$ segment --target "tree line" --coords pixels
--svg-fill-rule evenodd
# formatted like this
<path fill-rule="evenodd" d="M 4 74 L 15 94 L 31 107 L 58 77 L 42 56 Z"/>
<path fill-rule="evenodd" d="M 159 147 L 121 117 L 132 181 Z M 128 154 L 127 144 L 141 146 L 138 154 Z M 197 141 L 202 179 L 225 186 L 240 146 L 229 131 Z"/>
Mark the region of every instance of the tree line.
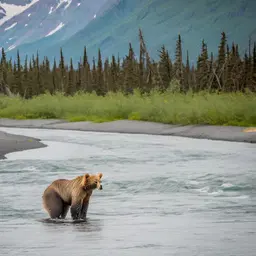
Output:
<path fill-rule="evenodd" d="M 54 59 L 53 65 L 50 65 L 49 59 L 46 57 L 40 62 L 39 54 L 33 55 L 29 60 L 27 56 L 22 66 L 18 50 L 16 60 L 12 61 L 12 59 L 7 60 L 3 47 L 0 65 L 0 92 L 10 96 L 17 94 L 26 99 L 45 93 L 47 91 L 53 94 L 57 92 L 62 92 L 66 95 L 72 95 L 78 91 L 82 91 L 90 93 L 95 92 L 99 95 L 103 96 L 108 92 L 116 92 L 120 91 L 126 94 L 133 93 L 133 89 L 138 89 L 143 93 L 149 93 L 152 89 L 156 89 L 162 92 L 169 90 L 179 91 L 185 93 L 189 91 L 198 92 L 203 90 L 225 92 L 233 92 L 237 91 L 244 92 L 248 90 L 256 92 L 256 42 L 252 46 L 250 38 L 247 51 L 242 57 L 239 51 L 239 46 L 233 42 L 231 48 L 227 43 L 226 33 L 222 31 L 218 50 L 218 54 L 216 58 L 213 57 L 213 53 L 208 54 L 207 44 L 203 39 L 201 43 L 201 52 L 198 57 L 196 65 L 190 65 L 189 54 L 187 50 L 186 55 L 186 63 L 182 62 L 183 57 L 181 37 L 179 34 L 176 43 L 175 60 L 172 62 L 168 51 L 164 44 L 159 51 L 159 60 L 157 62 L 150 58 L 141 29 L 139 29 L 139 39 L 140 49 L 138 58 L 136 58 L 131 43 L 129 43 L 128 55 L 121 59 L 113 55 L 103 61 L 99 48 L 97 62 L 94 57 L 91 65 L 89 64 L 86 47 L 84 47 L 84 53 L 78 64 L 78 69 L 74 68 L 72 57 L 68 62 L 64 60 L 62 48 L 60 48 L 60 58 L 59 63 Z"/>

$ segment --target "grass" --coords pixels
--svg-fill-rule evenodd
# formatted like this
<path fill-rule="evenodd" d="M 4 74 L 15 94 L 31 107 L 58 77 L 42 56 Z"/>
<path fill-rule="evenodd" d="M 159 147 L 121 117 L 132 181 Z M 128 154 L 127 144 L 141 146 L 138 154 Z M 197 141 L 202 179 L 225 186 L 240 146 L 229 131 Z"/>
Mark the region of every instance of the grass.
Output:
<path fill-rule="evenodd" d="M 104 122 L 124 119 L 149 121 L 173 124 L 184 124 L 182 125 L 195 124 L 224 125 L 243 126 L 256 126 L 256 93 L 222 93 L 222 94 L 202 92 L 196 94 L 190 93 L 185 95 L 178 93 L 169 92 L 162 95 L 156 91 L 147 96 L 142 97 L 137 91 L 132 95 L 127 97 L 120 93 L 109 93 L 106 97 L 102 97 L 92 94 L 78 93 L 72 97 L 66 97 L 60 93 L 52 96 L 48 94 L 41 95 L 30 100 L 25 100 L 18 97 L 14 97 L 0 96 L 0 118 L 27 119 L 65 119 L 69 121 L 83 121 Z"/>

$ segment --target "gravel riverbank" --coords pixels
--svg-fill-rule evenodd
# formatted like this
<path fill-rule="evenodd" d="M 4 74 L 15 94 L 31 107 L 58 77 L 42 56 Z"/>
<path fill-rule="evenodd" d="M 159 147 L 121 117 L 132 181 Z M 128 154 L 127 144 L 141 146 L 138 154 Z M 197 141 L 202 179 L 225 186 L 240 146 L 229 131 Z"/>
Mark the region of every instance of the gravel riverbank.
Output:
<path fill-rule="evenodd" d="M 77 130 L 82 131 L 104 132 L 127 133 L 178 136 L 202 139 L 206 139 L 239 142 L 256 143 L 256 128 L 250 129 L 245 127 L 225 126 L 195 125 L 189 125 L 185 126 L 177 125 L 172 125 L 150 122 L 126 120 L 122 120 L 102 123 L 82 122 L 70 122 L 63 120 L 54 119 L 40 120 L 24 120 L 0 119 L 0 127 L 30 128 L 51 129 Z M 13 135 L 2 132 L 0 132 L 0 159 L 4 157 L 5 154 L 17 151 L 43 147 L 46 146 L 37 139 L 36 139 L 23 136 Z"/>

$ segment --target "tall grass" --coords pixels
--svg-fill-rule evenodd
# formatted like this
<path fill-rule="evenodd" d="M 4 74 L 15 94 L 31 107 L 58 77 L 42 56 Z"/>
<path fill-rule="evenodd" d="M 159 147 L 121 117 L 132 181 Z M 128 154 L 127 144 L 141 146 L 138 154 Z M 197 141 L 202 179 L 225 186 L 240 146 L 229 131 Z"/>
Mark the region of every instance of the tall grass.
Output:
<path fill-rule="evenodd" d="M 30 100 L 25 100 L 16 96 L 12 98 L 4 96 L 0 96 L 0 117 L 4 118 L 27 119 L 47 119 L 51 118 L 64 119 L 71 121 L 89 121 L 100 122 L 118 120 L 122 119 L 152 121 L 157 122 L 173 124 L 200 124 L 223 125 L 250 126 L 256 125 L 256 93 L 224 93 L 220 94 L 201 92 L 196 94 L 190 93 L 185 95 L 178 93 L 168 92 L 164 94 L 154 91 L 148 96 L 142 96 L 136 91 L 133 95 L 125 96 L 120 93 L 110 93 L 106 96 L 102 97 L 92 94 L 78 93 L 72 97 L 67 97 L 59 93 L 52 96 L 48 94 L 41 95 Z"/>

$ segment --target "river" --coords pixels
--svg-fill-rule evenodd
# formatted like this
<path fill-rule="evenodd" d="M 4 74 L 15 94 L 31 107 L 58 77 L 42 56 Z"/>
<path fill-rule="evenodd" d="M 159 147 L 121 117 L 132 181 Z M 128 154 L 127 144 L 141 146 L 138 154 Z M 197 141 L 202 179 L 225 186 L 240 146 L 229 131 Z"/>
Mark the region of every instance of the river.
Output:
<path fill-rule="evenodd" d="M 64 256 L 96 255 L 127 256 L 175 255 L 190 256 L 255 256 L 256 246 L 256 144 L 215 141 L 165 136 L 114 134 L 59 130 L 0 128 L 1 131 L 40 138 L 48 147 L 7 154 L 7 159 L 0 162 L 0 255 L 39 256 L 59 255 Z M 86 172 L 93 173 L 103 172 L 102 182 L 103 190 L 93 192 L 88 212 L 88 220 L 84 223 L 72 223 L 69 212 L 64 222 L 48 222 L 48 216 L 42 206 L 42 192 L 54 180 L 60 178 L 71 179 Z"/>

